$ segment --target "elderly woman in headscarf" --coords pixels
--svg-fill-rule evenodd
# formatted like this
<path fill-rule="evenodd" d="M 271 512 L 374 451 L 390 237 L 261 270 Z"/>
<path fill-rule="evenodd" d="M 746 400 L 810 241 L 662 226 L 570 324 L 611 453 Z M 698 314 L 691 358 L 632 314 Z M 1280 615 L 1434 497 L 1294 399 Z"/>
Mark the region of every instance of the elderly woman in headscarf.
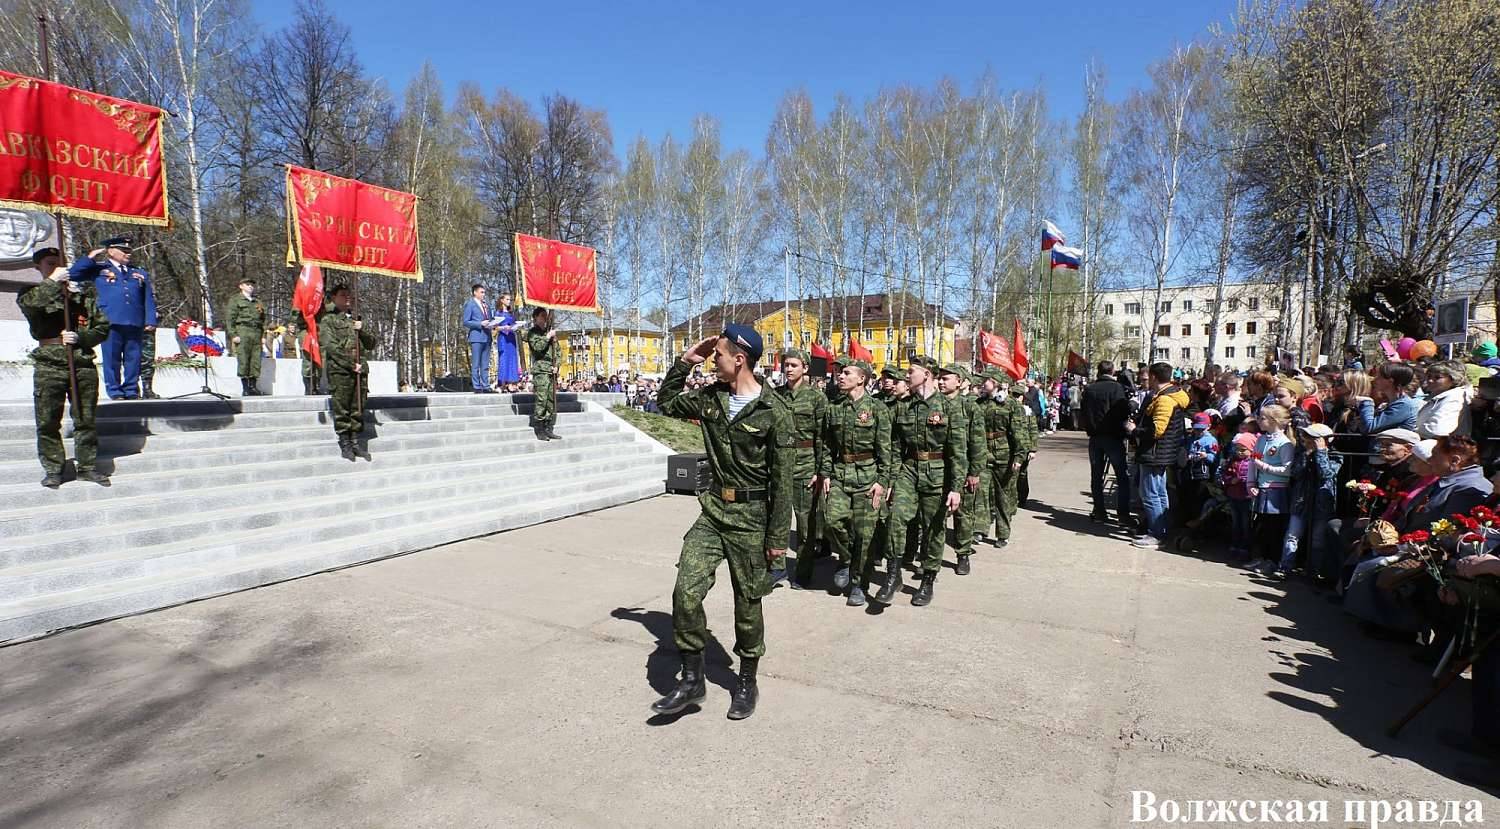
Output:
<path fill-rule="evenodd" d="M 1433 363 L 1427 367 L 1422 389 L 1428 398 L 1418 411 L 1416 419 L 1416 431 L 1424 438 L 1434 438 L 1446 435 L 1468 436 L 1471 426 L 1469 404 L 1472 394 L 1467 373 L 1461 363 L 1449 359 Z"/>

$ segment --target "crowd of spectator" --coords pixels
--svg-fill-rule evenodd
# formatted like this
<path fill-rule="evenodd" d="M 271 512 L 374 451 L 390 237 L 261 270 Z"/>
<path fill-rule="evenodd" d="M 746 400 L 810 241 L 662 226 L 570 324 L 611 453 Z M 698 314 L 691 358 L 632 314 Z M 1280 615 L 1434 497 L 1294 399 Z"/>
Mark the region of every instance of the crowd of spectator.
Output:
<path fill-rule="evenodd" d="M 1435 348 L 1390 358 L 1367 370 L 1359 352 L 1350 352 L 1342 366 L 1297 367 L 1288 360 L 1241 376 L 1211 368 L 1191 378 L 1163 362 L 1130 372 L 1101 361 L 1094 379 L 1079 389 L 1069 414 L 1089 436 L 1093 519 L 1126 529 L 1134 547 L 1192 553 L 1224 552 L 1233 564 L 1276 582 L 1296 579 L 1328 593 L 1370 636 L 1411 646 L 1417 659 L 1447 668 L 1474 657 L 1472 731 L 1438 736 L 1478 760 L 1463 767 L 1463 776 L 1483 785 L 1500 785 L 1500 649 L 1476 652 L 1500 610 L 1500 518 L 1500 381 L 1495 343 L 1482 343 L 1464 360 L 1438 358 Z M 1078 383 L 1060 393 L 1067 401 Z"/>

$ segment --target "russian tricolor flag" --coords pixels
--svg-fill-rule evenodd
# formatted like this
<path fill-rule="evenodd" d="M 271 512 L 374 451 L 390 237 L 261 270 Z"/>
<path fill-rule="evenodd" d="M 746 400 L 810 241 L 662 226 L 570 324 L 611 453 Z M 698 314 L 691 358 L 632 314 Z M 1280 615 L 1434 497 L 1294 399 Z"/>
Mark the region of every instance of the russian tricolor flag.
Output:
<path fill-rule="evenodd" d="M 1052 223 L 1044 220 L 1041 248 L 1044 252 L 1052 249 L 1057 245 L 1061 245 L 1066 243 L 1065 235 Z"/>
<path fill-rule="evenodd" d="M 1077 270 L 1081 267 L 1082 251 L 1076 248 L 1071 248 L 1058 244 L 1051 248 L 1051 267 L 1055 269 Z"/>

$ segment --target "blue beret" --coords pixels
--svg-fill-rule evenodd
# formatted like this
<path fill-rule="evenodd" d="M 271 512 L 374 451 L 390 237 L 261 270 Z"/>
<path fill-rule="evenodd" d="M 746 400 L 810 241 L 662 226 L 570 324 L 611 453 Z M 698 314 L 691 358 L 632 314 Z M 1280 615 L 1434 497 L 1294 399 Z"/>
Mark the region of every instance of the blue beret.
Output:
<path fill-rule="evenodd" d="M 727 326 L 721 334 L 747 354 L 751 364 L 757 363 L 761 358 L 763 351 L 763 342 L 760 334 L 751 327 L 746 325 L 735 323 Z"/>

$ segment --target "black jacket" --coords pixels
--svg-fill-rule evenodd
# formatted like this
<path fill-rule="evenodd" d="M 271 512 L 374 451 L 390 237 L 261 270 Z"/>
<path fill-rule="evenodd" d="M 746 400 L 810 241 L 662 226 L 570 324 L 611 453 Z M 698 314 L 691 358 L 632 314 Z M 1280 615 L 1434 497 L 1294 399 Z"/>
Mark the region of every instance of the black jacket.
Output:
<path fill-rule="evenodd" d="M 1078 415 L 1081 419 L 1083 430 L 1090 436 L 1125 437 L 1124 425 L 1130 414 L 1130 400 L 1122 385 L 1112 378 L 1100 378 L 1086 385 L 1081 396 Z"/>

